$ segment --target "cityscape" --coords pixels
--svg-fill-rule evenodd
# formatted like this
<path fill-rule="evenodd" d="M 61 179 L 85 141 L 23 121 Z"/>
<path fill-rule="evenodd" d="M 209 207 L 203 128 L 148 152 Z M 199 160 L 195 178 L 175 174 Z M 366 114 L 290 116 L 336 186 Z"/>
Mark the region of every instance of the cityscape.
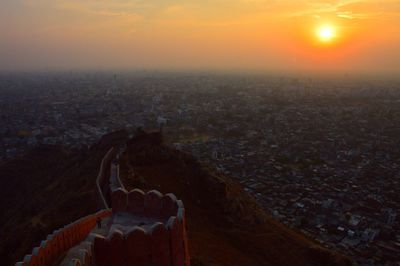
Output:
<path fill-rule="evenodd" d="M 270 216 L 324 246 L 349 256 L 359 265 L 396 265 L 400 260 L 400 146 L 397 141 L 400 134 L 400 80 L 368 77 L 352 77 L 346 74 L 339 77 L 321 77 L 219 73 L 131 72 L 72 72 L 8 74 L 0 74 L 0 157 L 2 162 L 21 156 L 33 148 L 43 145 L 61 145 L 84 151 L 97 142 L 105 134 L 122 128 L 133 132 L 139 128 L 147 130 L 161 130 L 170 146 L 193 155 L 203 163 L 238 181 L 247 192 L 256 198 Z"/>
<path fill-rule="evenodd" d="M 212 1 L 178 0 L 0 0 L 0 188 L 0 266 L 129 266 L 134 265 L 177 266 L 400 266 L 400 0 L 394 0 L 216 0 Z"/>

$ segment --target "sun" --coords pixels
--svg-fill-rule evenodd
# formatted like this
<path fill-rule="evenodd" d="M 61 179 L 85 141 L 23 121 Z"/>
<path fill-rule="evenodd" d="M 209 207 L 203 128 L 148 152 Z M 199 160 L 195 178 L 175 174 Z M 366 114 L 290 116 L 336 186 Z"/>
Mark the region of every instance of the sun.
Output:
<path fill-rule="evenodd" d="M 325 25 L 321 26 L 317 29 L 316 34 L 318 38 L 321 42 L 328 43 L 332 42 L 336 36 L 336 32 L 335 28 L 331 25 Z"/>

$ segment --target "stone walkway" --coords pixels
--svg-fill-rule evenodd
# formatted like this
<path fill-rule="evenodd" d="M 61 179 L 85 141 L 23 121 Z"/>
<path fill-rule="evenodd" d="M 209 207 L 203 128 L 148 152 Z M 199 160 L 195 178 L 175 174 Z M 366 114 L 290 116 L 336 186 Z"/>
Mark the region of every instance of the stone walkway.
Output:
<path fill-rule="evenodd" d="M 102 220 L 102 228 L 97 228 L 97 226 L 92 230 L 91 234 L 98 234 L 107 237 L 109 233 L 115 230 L 120 230 L 125 236 L 130 230 L 136 226 L 140 226 L 146 231 L 150 230 L 150 227 L 157 222 L 161 222 L 165 224 L 168 222 L 165 220 L 161 220 L 156 218 L 152 218 L 141 216 L 134 215 L 127 213 L 120 212 Z"/>

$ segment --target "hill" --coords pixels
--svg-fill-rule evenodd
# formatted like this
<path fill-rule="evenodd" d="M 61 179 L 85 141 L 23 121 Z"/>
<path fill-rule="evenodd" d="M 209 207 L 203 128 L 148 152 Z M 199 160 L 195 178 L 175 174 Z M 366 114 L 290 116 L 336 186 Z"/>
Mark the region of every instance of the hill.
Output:
<path fill-rule="evenodd" d="M 230 178 L 213 170 L 197 161 L 190 155 L 173 149 L 164 144 L 161 134 L 157 133 L 139 135 L 129 141 L 126 151 L 121 158 L 121 177 L 128 188 L 138 187 L 144 190 L 157 189 L 163 193 L 172 192 L 185 203 L 187 212 L 189 243 L 193 265 L 352 265 L 351 261 L 343 256 L 329 251 L 312 242 L 294 231 L 275 221 L 266 214 L 257 202 Z"/>
<path fill-rule="evenodd" d="M 103 137 L 99 143 L 84 151 L 73 150 L 60 146 L 41 146 L 36 148 L 20 158 L 10 160 L 0 164 L 0 186 L 2 190 L 0 197 L 0 247 L 1 265 L 13 265 L 17 261 L 22 259 L 24 255 L 30 253 L 33 247 L 39 245 L 41 240 L 45 239 L 49 233 L 79 218 L 92 213 L 98 209 L 98 201 L 95 189 L 95 182 L 98 172 L 100 163 L 104 155 L 111 146 L 125 142 L 128 134 L 124 131 L 118 131 Z"/>
<path fill-rule="evenodd" d="M 196 161 L 192 156 L 173 149 L 163 143 L 162 136 L 158 133 L 147 134 L 143 132 L 127 142 L 127 148 L 121 159 L 121 175 L 127 188 L 157 189 L 164 193 L 172 192 L 182 199 L 186 206 L 192 265 L 351 265 L 351 260 L 322 248 L 295 232 L 270 218 L 250 195 L 243 191 L 241 187 L 228 177 L 221 174 Z M 0 196 L 0 206 L 3 210 L 0 214 L 0 252 L 4 265 L 12 265 L 26 254 L 52 231 L 81 217 L 94 212 L 98 209 L 95 187 L 95 182 L 101 159 L 111 146 L 119 145 L 126 142 L 128 133 L 123 130 L 104 136 L 96 145 L 85 151 L 74 150 L 59 146 L 41 146 L 20 158 L 0 164 L 0 185 L 3 190 Z"/>

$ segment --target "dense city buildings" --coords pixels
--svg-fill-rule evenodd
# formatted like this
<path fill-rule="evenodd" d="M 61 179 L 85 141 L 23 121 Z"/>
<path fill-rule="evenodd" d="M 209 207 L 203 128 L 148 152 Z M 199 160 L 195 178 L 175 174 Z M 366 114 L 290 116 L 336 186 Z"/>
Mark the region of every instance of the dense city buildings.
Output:
<path fill-rule="evenodd" d="M 353 258 L 359 265 L 396 265 L 400 260 L 400 147 L 398 139 L 400 135 L 400 82 L 368 79 L 355 79 L 345 76 L 339 78 L 269 77 L 243 75 L 154 73 L 120 73 L 1 74 L 0 79 L 0 157 L 5 160 L 19 156 L 37 145 L 58 144 L 85 150 L 107 132 L 123 128 L 134 130 L 139 127 L 147 128 L 162 128 L 170 144 L 181 150 L 189 152 L 205 163 L 234 178 L 276 219 L 328 247 L 339 250 Z"/>

